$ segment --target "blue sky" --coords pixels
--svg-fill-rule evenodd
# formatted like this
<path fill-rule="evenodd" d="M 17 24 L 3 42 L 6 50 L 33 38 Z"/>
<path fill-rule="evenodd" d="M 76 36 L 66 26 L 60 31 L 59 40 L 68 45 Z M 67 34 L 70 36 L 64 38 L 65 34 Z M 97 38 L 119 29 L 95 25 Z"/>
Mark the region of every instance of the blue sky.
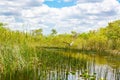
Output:
<path fill-rule="evenodd" d="M 13 30 L 28 31 L 37 29 L 42 28 L 44 32 L 44 34 L 49 34 L 52 28 L 56 29 L 58 32 L 59 33 L 68 33 L 72 31 L 73 30 L 79 32 L 79 33 L 84 32 L 91 30 L 97 29 L 101 27 L 105 27 L 106 26 L 108 22 L 120 19 L 120 0 L 1 0 L 0 3 L 0 22 L 8 23 L 7 27 Z"/>
<path fill-rule="evenodd" d="M 46 1 L 43 3 L 49 6 L 50 7 L 51 7 L 55 8 L 53 7 L 57 8 L 61 8 L 65 7 L 74 6 L 76 3 L 77 2 L 72 0 L 70 1 L 58 0 L 48 1 L 50 0 Z"/>
<path fill-rule="evenodd" d="M 120 3 L 120 0 L 118 0 L 119 1 Z"/>

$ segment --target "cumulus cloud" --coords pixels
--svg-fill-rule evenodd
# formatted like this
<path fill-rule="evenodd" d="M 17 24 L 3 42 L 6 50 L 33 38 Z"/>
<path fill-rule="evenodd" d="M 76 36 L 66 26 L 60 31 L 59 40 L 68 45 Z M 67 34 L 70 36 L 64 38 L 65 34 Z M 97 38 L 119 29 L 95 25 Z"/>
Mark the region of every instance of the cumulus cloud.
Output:
<path fill-rule="evenodd" d="M 114 0 L 77 0 L 76 5 L 69 7 L 57 8 L 49 7 L 45 4 L 44 3 L 43 4 L 44 0 L 2 0 L 0 4 L 0 21 L 2 22 L 6 22 L 10 25 L 7 26 L 14 30 L 29 30 L 41 28 L 44 29 L 44 34 L 49 33 L 49 31 L 53 28 L 55 28 L 58 32 L 59 33 L 69 32 L 72 30 L 74 30 L 78 32 L 83 32 L 94 29 L 97 29 L 104 26 L 110 21 L 117 20 L 115 19 L 120 19 L 120 4 L 118 1 Z M 71 0 L 63 0 L 66 1 L 73 1 Z"/>
<path fill-rule="evenodd" d="M 91 3 L 98 2 L 102 2 L 104 0 L 77 0 L 77 3 Z"/>
<path fill-rule="evenodd" d="M 43 3 L 45 1 L 43 0 L 1 0 L 0 6 L 9 7 L 28 7 L 37 6 Z"/>

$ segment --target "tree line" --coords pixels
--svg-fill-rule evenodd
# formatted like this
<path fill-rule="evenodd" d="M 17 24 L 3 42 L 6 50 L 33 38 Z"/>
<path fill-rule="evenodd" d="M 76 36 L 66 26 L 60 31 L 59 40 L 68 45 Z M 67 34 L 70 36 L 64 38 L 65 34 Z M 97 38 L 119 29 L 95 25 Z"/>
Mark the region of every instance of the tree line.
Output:
<path fill-rule="evenodd" d="M 48 35 L 43 35 L 43 30 L 41 29 L 34 30 L 29 33 L 27 33 L 16 31 L 12 31 L 3 27 L 5 25 L 2 23 L 0 23 L 0 37 L 1 35 L 0 41 L 0 45 L 23 45 L 25 44 L 31 47 L 41 46 L 56 47 L 68 47 L 80 49 L 85 50 L 94 50 L 98 51 L 111 50 L 116 50 L 120 51 L 120 20 L 116 20 L 118 21 L 109 22 L 107 26 L 103 28 L 104 27 L 97 29 L 99 30 L 92 30 L 88 32 L 80 33 L 74 32 L 76 31 L 71 31 L 71 33 L 70 34 L 66 33 L 61 34 L 57 34 L 57 31 L 54 29 L 52 29 L 50 34 Z M 73 42 L 72 46 L 67 45 L 72 43 Z"/>

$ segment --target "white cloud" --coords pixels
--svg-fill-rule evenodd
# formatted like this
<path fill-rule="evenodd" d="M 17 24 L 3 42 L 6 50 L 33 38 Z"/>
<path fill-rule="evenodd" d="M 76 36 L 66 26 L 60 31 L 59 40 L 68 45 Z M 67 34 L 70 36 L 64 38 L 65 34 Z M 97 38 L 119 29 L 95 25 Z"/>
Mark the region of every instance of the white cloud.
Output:
<path fill-rule="evenodd" d="M 83 1 L 78 3 L 75 6 L 59 8 L 51 8 L 44 4 L 43 5 L 44 0 L 39 0 L 35 0 L 35 3 L 33 3 L 33 0 L 10 0 L 12 1 L 6 0 L 2 0 L 0 4 L 0 21 L 9 23 L 9 27 L 15 30 L 30 30 L 35 29 L 42 28 L 46 31 L 44 32 L 47 33 L 53 28 L 57 29 L 58 33 L 69 32 L 72 30 L 76 30 L 78 32 L 82 32 L 87 31 L 91 29 L 97 29 L 97 28 L 105 26 L 109 21 L 114 21 L 112 20 L 120 19 L 120 3 L 115 0 L 101 0 L 103 1 L 97 0 L 91 0 L 91 3 L 90 0 L 77 0 L 79 1 Z M 37 2 L 39 1 L 39 5 Z M 70 0 L 65 0 L 68 1 Z"/>
<path fill-rule="evenodd" d="M 44 2 L 44 0 L 1 0 L 0 5 L 0 6 L 9 7 L 16 7 L 14 8 L 19 7 L 27 7 L 38 6 Z"/>
<path fill-rule="evenodd" d="M 47 1 L 55 1 L 53 0 L 44 0 Z"/>
<path fill-rule="evenodd" d="M 91 3 L 102 2 L 104 0 L 77 0 L 77 3 Z"/>
<path fill-rule="evenodd" d="M 64 0 L 64 2 L 70 2 L 74 0 L 72 0 Z"/>

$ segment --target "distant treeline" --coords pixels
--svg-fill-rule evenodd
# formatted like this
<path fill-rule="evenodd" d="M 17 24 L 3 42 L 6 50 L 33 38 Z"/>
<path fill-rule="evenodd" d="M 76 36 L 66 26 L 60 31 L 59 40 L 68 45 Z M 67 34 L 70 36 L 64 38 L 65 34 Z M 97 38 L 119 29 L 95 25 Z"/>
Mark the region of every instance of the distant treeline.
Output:
<path fill-rule="evenodd" d="M 51 30 L 51 34 L 47 35 L 43 35 L 42 31 L 43 31 L 42 29 L 34 30 L 29 33 L 27 33 L 16 31 L 12 31 L 8 29 L 4 28 L 4 24 L 2 23 L 0 23 L 0 45 L 1 47 L 6 45 L 7 46 L 19 46 L 26 45 L 26 46 L 35 48 L 36 46 L 53 47 L 66 47 L 75 48 L 83 50 L 94 50 L 98 51 L 109 50 L 116 50 L 120 51 L 120 20 L 119 20 L 112 22 L 108 23 L 108 24 L 105 28 L 101 28 L 97 30 L 92 30 L 88 32 L 80 33 L 74 32 L 76 31 L 71 31 L 71 34 L 63 33 L 65 34 L 57 34 L 57 31 L 54 29 Z"/>

